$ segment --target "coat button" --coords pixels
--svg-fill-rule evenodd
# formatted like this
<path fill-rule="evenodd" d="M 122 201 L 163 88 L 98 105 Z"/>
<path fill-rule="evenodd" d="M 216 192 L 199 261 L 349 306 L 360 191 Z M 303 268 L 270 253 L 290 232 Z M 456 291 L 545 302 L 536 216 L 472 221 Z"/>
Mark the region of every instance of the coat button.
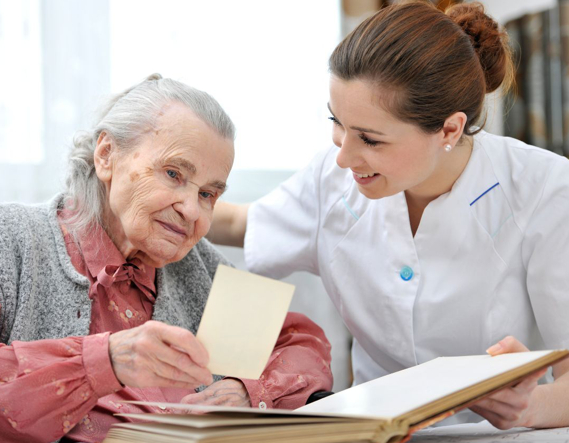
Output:
<path fill-rule="evenodd" d="M 412 279 L 414 275 L 413 269 L 412 268 L 408 266 L 404 266 L 401 270 L 400 272 L 400 276 L 404 281 L 408 281 Z"/>
<path fill-rule="evenodd" d="M 267 407 L 266 403 L 262 401 L 260 401 L 258 407 L 259 405 L 259 409 L 266 409 Z"/>
<path fill-rule="evenodd" d="M 125 312 L 127 318 L 129 318 L 129 319 L 133 317 L 133 314 L 131 310 L 129 309 L 128 308 Z"/>

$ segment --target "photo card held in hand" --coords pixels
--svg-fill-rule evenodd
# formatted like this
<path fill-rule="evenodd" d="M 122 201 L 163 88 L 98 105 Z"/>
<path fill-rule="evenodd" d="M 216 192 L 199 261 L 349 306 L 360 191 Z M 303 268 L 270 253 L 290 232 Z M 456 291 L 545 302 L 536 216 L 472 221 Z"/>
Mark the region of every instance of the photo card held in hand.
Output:
<path fill-rule="evenodd" d="M 210 358 L 208 369 L 214 374 L 251 379 L 258 379 L 265 367 L 277 340 L 286 316 L 294 291 L 293 285 L 232 268 L 220 264 L 215 275 L 208 299 L 196 337 L 206 347 Z"/>

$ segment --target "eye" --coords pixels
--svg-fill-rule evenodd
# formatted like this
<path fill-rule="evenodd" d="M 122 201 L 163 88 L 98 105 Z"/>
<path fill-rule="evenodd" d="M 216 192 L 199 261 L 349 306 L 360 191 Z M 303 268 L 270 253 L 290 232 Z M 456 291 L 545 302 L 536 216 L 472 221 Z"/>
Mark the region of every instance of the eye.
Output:
<path fill-rule="evenodd" d="M 203 198 L 206 199 L 212 199 L 214 196 L 215 198 L 214 194 L 211 193 L 206 191 L 200 191 L 199 195 Z"/>
<path fill-rule="evenodd" d="M 179 176 L 178 172 L 170 169 L 166 171 L 166 172 L 170 178 L 174 179 L 178 179 L 179 177 Z"/>
<path fill-rule="evenodd" d="M 341 126 L 340 122 L 333 116 L 331 116 L 327 118 L 332 121 L 335 125 Z"/>
<path fill-rule="evenodd" d="M 382 142 L 369 139 L 364 134 L 360 134 L 359 137 L 364 143 L 365 144 L 369 146 L 376 146 L 382 143 Z"/>

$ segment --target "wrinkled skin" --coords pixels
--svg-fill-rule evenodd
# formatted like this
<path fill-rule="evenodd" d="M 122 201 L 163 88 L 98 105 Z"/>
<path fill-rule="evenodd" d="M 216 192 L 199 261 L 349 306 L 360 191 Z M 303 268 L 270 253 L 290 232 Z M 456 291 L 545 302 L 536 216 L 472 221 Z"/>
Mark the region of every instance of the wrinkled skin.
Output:
<path fill-rule="evenodd" d="M 185 397 L 180 402 L 190 404 L 214 406 L 247 407 L 251 407 L 251 400 L 245 387 L 241 381 L 233 379 L 223 379 L 209 386 L 200 393 L 191 394 Z"/>

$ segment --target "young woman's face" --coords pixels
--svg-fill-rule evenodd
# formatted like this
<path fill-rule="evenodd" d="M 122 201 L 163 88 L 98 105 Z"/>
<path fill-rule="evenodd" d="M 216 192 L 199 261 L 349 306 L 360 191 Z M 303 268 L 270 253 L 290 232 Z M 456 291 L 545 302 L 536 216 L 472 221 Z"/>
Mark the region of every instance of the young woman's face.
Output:
<path fill-rule="evenodd" d="M 437 170 L 445 153 L 443 146 L 444 133 L 426 134 L 414 125 L 400 121 L 380 106 L 381 91 L 367 82 L 359 80 L 343 80 L 331 76 L 329 108 L 334 122 L 333 141 L 340 149 L 337 158 L 337 164 L 342 168 L 350 168 L 361 193 L 372 200 L 396 194 L 402 191 L 413 190 L 420 191 L 421 187 L 429 186 L 436 177 Z"/>

